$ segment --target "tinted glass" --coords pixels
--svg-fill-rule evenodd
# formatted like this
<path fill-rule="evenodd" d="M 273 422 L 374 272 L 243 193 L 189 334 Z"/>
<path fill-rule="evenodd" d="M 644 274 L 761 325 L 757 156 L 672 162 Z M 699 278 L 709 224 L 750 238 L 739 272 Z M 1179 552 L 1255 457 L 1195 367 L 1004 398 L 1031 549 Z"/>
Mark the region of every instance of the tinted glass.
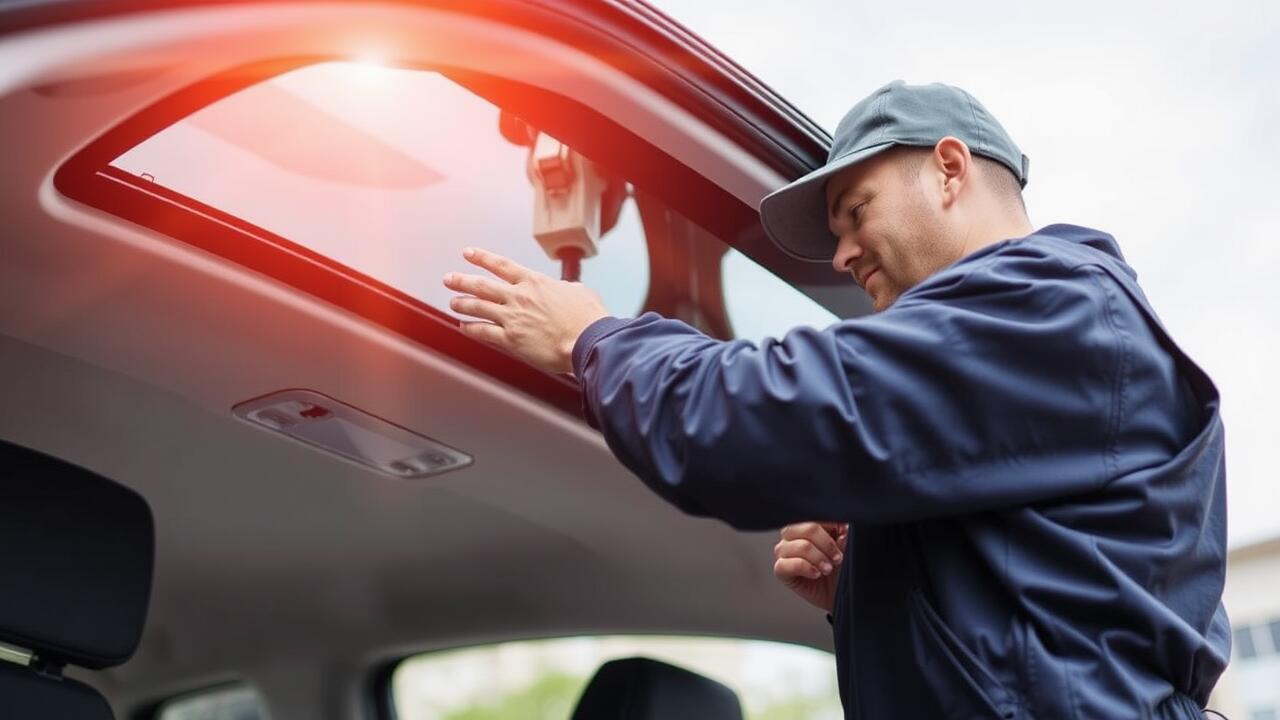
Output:
<path fill-rule="evenodd" d="M 546 254 L 532 236 L 535 194 L 525 168 L 531 151 L 500 132 L 501 109 L 439 73 L 350 63 L 322 63 L 292 71 L 235 93 L 170 126 L 115 160 L 113 165 L 282 236 L 447 312 L 451 293 L 440 284 L 446 271 L 462 269 L 461 248 L 473 244 L 497 251 L 539 271 L 558 277 L 561 265 Z M 627 318 L 641 312 L 652 284 L 684 284 L 688 319 L 713 314 L 721 301 L 727 309 L 733 336 L 755 339 L 780 335 L 798 323 L 822 327 L 836 319 L 828 310 L 696 226 L 687 235 L 664 238 L 645 229 L 662 222 L 674 227 L 682 220 L 619 177 L 610 179 L 626 192 L 615 225 L 600 239 L 599 254 L 583 261 L 581 280 L 600 292 L 610 313 Z M 725 287 L 723 298 L 691 277 L 650 276 L 649 242 L 700 244 L 705 252 L 675 254 L 721 257 L 719 273 Z M 592 158 L 606 174 L 609 158 Z"/>

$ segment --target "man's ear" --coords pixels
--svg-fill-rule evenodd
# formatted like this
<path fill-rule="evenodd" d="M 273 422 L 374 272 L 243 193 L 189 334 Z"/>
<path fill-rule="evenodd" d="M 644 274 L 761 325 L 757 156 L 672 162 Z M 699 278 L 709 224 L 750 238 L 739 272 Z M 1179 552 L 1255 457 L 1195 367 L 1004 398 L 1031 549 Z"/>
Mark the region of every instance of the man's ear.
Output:
<path fill-rule="evenodd" d="M 972 158 L 968 147 L 964 142 L 952 136 L 947 136 L 938 141 L 932 153 L 932 159 L 941 185 L 940 189 L 944 207 L 949 207 L 956 201 L 962 189 L 967 184 L 972 166 Z"/>

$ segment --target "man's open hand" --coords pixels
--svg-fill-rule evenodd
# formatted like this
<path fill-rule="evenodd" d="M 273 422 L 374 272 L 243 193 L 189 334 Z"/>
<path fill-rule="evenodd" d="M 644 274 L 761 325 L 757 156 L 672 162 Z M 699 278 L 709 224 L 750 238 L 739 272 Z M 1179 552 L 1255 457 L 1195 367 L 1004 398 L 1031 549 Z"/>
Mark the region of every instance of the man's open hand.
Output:
<path fill-rule="evenodd" d="M 505 257 L 481 249 L 465 248 L 463 255 L 467 261 L 492 273 L 498 280 L 484 276 L 453 273 L 445 275 L 443 284 L 450 289 L 466 295 L 452 299 L 449 306 L 458 313 L 475 317 L 481 320 L 463 322 L 462 329 L 466 334 L 497 346 L 546 371 L 572 373 L 571 356 L 575 341 L 587 326 L 608 314 L 597 292 L 578 283 L 561 281 L 524 267 Z"/>
<path fill-rule="evenodd" d="M 774 575 L 787 587 L 812 604 L 831 613 L 849 527 L 844 523 L 822 522 L 807 522 L 786 526 L 781 530 L 781 539 L 775 547 Z"/>

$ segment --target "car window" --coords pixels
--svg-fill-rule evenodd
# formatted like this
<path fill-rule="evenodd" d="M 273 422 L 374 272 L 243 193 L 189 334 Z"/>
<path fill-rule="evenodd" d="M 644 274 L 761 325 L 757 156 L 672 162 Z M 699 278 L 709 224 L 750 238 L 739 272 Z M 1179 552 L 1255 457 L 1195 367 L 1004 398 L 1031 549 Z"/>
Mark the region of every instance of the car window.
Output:
<path fill-rule="evenodd" d="M 155 720 L 269 720 L 258 692 L 245 685 L 237 684 L 187 694 L 164 702 L 159 707 L 155 715 Z"/>
<path fill-rule="evenodd" d="M 837 692 L 834 657 L 828 652 L 783 643 L 725 638 L 642 636 L 593 636 L 514 642 L 423 654 L 406 659 L 393 670 L 390 689 L 397 720 L 562 720 L 571 716 L 574 706 L 596 669 L 609 660 L 640 655 L 678 666 L 726 684 L 738 694 L 747 720 L 823 720 L 843 717 Z"/>
<path fill-rule="evenodd" d="M 499 128 L 512 120 L 498 107 L 437 71 L 395 68 L 350 62 L 326 62 L 300 68 L 244 89 L 195 112 L 124 153 L 112 163 L 117 168 L 232 215 L 343 264 L 447 313 L 450 294 L 440 283 L 444 272 L 462 269 L 461 248 L 470 245 L 486 247 L 552 276 L 560 276 L 560 263 L 549 258 L 532 236 L 535 196 L 526 168 L 530 149 L 511 140 Z M 609 178 L 624 195 L 614 224 L 600 239 L 598 255 L 582 260 L 581 280 L 600 292 L 610 313 L 627 318 L 651 308 L 685 319 L 717 335 L 756 339 L 781 335 L 797 324 L 825 327 L 837 318 L 829 310 L 711 235 L 650 198 L 622 178 Z M 692 257 L 717 264 L 714 284 L 683 267 Z M 651 262 L 650 248 L 663 247 L 664 263 Z M 598 165 L 607 174 L 607 158 Z"/>

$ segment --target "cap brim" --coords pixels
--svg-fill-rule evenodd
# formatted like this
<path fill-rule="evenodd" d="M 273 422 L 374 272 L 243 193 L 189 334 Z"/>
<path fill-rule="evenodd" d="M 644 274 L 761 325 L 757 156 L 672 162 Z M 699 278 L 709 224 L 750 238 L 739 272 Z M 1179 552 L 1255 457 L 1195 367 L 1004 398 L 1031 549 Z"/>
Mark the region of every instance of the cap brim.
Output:
<path fill-rule="evenodd" d="M 854 151 L 814 171 L 767 195 L 761 202 L 759 210 L 762 224 L 769 238 L 785 253 L 798 259 L 813 262 L 831 262 L 837 240 L 829 228 L 825 184 L 833 175 L 894 146 L 893 141 Z"/>

